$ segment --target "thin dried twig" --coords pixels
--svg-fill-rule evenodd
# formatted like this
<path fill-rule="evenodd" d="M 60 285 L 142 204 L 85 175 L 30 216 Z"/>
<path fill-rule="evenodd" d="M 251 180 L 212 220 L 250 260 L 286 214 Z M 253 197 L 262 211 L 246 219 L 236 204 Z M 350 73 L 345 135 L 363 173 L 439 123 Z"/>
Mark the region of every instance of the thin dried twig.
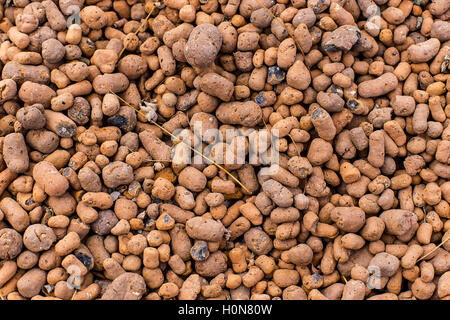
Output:
<path fill-rule="evenodd" d="M 449 236 L 445 239 L 437 246 L 432 250 L 420 258 L 417 262 L 418 262 L 424 259 L 428 256 L 435 252 L 438 248 L 445 244 L 449 239 L 450 241 L 450 236 Z M 426 216 L 427 212 L 425 207 L 422 208 L 422 209 L 424 213 L 424 217 L 422 223 L 426 223 Z"/>
<path fill-rule="evenodd" d="M 148 20 L 153 12 L 155 7 L 154 5 L 145 19 L 140 25 L 136 31 L 133 33 L 136 35 L 140 32 L 141 28 L 148 22 Z M 125 47 L 123 47 L 118 56 L 119 59 L 125 50 Z"/>
<path fill-rule="evenodd" d="M 294 146 L 297 152 L 299 157 L 301 156 L 300 151 L 298 148 L 296 143 L 291 135 L 292 134 L 288 134 L 288 135 L 294 144 Z M 267 131 L 270 131 L 265 120 L 264 119 L 263 117 L 262 119 L 264 124 Z"/>
<path fill-rule="evenodd" d="M 300 151 L 298 148 L 296 141 L 295 141 L 291 135 L 292 134 L 288 134 L 288 135 L 292 141 L 297 152 L 299 157 L 301 156 Z"/>
<path fill-rule="evenodd" d="M 428 256 L 435 252 L 438 248 L 445 244 L 449 239 L 450 241 L 450 236 L 449 236 L 444 240 L 437 246 L 432 250 L 420 258 L 417 262 L 418 262 L 424 259 Z"/>
<path fill-rule="evenodd" d="M 79 291 L 75 289 L 73 294 L 71 298 L 71 300 L 74 300 L 75 296 L 78 292 Z"/>
<path fill-rule="evenodd" d="M 252 193 L 235 177 L 227 170 L 225 168 L 206 156 L 201 152 L 197 150 L 188 144 L 178 137 L 174 135 L 169 131 L 160 125 L 156 122 L 150 119 L 148 119 L 151 123 L 155 125 L 162 130 L 167 134 L 178 141 L 183 143 L 187 145 L 191 150 L 201 156 L 208 161 L 212 163 L 218 168 L 222 170 L 244 189 L 246 191 L 250 194 Z M 113 94 L 120 100 L 140 114 L 145 117 L 146 117 L 146 115 L 113 92 L 110 89 L 109 91 Z"/>
<path fill-rule="evenodd" d="M 264 118 L 264 116 L 262 116 L 262 120 L 267 131 L 270 131 Z"/>

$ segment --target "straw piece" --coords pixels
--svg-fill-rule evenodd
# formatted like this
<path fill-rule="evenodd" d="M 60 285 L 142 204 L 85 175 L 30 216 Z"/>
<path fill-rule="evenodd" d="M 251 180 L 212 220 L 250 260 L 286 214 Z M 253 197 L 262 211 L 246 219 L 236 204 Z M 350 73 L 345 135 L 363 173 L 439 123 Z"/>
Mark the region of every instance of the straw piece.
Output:
<path fill-rule="evenodd" d="M 250 194 L 252 193 L 235 177 L 227 170 L 225 168 L 206 156 L 202 153 L 191 146 L 189 145 L 181 139 L 172 134 L 172 133 L 154 121 L 150 119 L 149 119 L 151 123 L 152 123 L 169 135 L 173 138 L 178 139 L 176 140 L 185 144 L 194 152 L 198 154 L 204 158 L 205 159 L 212 163 L 217 167 L 225 172 L 246 191 Z M 117 99 L 119 99 L 137 112 L 144 116 L 146 115 L 142 113 L 142 112 L 134 107 L 126 101 L 116 94 L 114 92 L 110 91 L 113 94 L 119 98 Z"/>

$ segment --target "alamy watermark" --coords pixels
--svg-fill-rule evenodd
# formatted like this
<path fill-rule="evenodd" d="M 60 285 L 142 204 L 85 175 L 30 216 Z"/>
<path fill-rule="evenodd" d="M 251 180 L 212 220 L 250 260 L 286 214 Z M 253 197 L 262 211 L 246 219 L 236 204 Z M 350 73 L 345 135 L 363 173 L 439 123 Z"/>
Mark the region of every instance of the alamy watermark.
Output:
<path fill-rule="evenodd" d="M 70 15 L 69 16 L 67 19 L 67 28 L 74 24 L 80 25 L 81 24 L 80 11 L 80 7 L 76 5 L 71 5 L 66 9 L 66 13 Z"/>

